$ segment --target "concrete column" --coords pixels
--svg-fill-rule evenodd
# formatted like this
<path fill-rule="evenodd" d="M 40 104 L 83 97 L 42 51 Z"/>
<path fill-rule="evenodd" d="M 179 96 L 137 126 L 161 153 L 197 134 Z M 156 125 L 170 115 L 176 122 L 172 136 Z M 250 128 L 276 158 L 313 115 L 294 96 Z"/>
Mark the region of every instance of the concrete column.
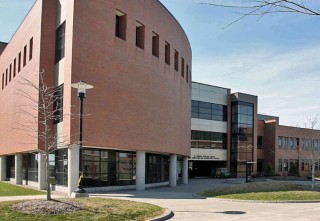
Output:
<path fill-rule="evenodd" d="M 136 154 L 136 190 L 142 191 L 140 190 L 145 190 L 145 161 L 146 155 L 144 151 L 137 151 Z"/>
<path fill-rule="evenodd" d="M 6 179 L 6 156 L 1 156 L 0 159 L 0 181 L 5 181 Z"/>
<path fill-rule="evenodd" d="M 17 185 L 22 185 L 22 162 L 23 164 L 22 154 L 16 154 L 15 157 L 15 180 Z"/>
<path fill-rule="evenodd" d="M 188 184 L 188 157 L 183 157 L 182 168 L 182 178 L 183 184 Z"/>
<path fill-rule="evenodd" d="M 169 178 L 169 185 L 172 187 L 176 186 L 177 180 L 177 155 L 170 155 L 170 161 Z"/>
<path fill-rule="evenodd" d="M 77 189 L 78 185 L 79 175 L 79 147 L 68 148 L 68 195 L 71 196 L 72 192 Z"/>
<path fill-rule="evenodd" d="M 45 190 L 47 189 L 46 176 L 46 156 L 44 154 L 38 153 L 38 189 L 41 190 Z"/>

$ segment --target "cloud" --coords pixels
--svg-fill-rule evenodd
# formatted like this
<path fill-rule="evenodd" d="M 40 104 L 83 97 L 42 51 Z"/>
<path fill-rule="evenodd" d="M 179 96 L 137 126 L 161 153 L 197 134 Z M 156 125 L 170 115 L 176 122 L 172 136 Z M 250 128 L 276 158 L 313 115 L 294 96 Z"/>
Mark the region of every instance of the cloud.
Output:
<path fill-rule="evenodd" d="M 194 60 L 193 65 L 193 80 L 209 84 L 230 88 L 234 92 L 238 91 L 259 96 L 259 112 L 261 113 L 279 116 L 281 124 L 293 125 L 297 123 L 301 124 L 316 115 L 320 112 L 320 94 L 319 90 L 320 80 L 320 63 L 318 58 L 320 57 L 320 44 L 312 47 L 305 47 L 293 50 L 282 51 L 267 48 L 256 50 L 236 52 L 223 56 L 199 57 Z"/>

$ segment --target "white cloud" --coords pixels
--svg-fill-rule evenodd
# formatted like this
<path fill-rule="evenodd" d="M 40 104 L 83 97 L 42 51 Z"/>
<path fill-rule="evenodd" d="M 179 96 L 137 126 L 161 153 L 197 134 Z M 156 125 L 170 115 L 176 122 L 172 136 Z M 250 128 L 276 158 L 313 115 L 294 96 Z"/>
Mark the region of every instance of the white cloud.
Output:
<path fill-rule="evenodd" d="M 319 60 L 320 54 L 320 45 L 288 51 L 276 51 L 272 49 L 267 49 L 256 51 L 243 51 L 239 53 L 235 53 L 222 57 L 208 57 L 195 59 L 193 63 L 193 80 L 209 84 L 231 88 L 232 92 L 242 92 L 257 95 L 259 98 L 259 112 L 280 117 L 280 123 L 290 125 L 301 124 L 311 118 L 320 113 L 320 64 Z"/>

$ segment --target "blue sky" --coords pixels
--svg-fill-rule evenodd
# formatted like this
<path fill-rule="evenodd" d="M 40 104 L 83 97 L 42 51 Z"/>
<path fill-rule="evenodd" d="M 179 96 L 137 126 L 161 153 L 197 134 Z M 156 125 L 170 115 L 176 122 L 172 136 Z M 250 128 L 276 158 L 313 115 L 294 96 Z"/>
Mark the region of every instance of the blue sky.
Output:
<path fill-rule="evenodd" d="M 280 116 L 280 124 L 292 126 L 297 124 L 301 125 L 320 113 L 320 27 L 320 17 L 315 17 L 298 14 L 285 14 L 281 13 L 268 15 L 257 21 L 257 17 L 248 17 L 226 28 L 225 27 L 239 16 L 233 10 L 197 4 L 201 2 L 210 2 L 210 0 L 160 0 L 171 12 L 177 19 L 185 30 L 191 43 L 193 54 L 193 80 L 198 82 L 231 88 L 233 92 L 242 92 L 257 95 L 259 98 L 258 113 Z M 0 0 L 0 41 L 8 41 L 32 5 L 35 0 Z M 310 7 L 320 8 L 320 0 L 305 0 Z M 234 0 L 224 1 L 219 0 L 215 2 L 241 2 Z"/>

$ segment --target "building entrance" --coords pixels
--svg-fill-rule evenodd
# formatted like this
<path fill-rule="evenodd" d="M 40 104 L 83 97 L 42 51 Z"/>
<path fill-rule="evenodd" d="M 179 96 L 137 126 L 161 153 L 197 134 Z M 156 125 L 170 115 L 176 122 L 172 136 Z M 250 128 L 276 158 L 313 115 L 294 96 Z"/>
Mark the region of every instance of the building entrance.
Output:
<path fill-rule="evenodd" d="M 213 178 L 215 174 L 216 168 L 223 168 L 227 167 L 227 165 L 226 161 L 189 161 L 189 177 L 192 178 L 199 178 L 203 177 L 210 178 L 208 177 Z"/>

